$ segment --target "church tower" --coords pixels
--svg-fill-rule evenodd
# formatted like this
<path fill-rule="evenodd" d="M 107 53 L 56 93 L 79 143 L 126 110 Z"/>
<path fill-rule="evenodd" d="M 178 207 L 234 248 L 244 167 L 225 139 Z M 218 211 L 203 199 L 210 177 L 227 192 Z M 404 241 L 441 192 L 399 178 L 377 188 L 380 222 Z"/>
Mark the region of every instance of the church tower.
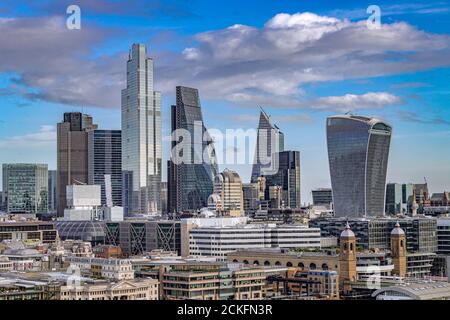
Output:
<path fill-rule="evenodd" d="M 346 283 L 356 281 L 357 276 L 356 269 L 356 239 L 355 235 L 351 229 L 349 224 L 347 223 L 345 230 L 341 233 L 340 240 L 340 252 L 339 256 L 340 274 L 340 281 L 345 293 L 347 293 L 352 288 Z"/>
<path fill-rule="evenodd" d="M 404 277 L 406 276 L 406 237 L 405 233 L 398 222 L 395 227 L 391 233 L 391 256 L 393 261 L 394 267 L 392 273 L 397 276 Z"/>

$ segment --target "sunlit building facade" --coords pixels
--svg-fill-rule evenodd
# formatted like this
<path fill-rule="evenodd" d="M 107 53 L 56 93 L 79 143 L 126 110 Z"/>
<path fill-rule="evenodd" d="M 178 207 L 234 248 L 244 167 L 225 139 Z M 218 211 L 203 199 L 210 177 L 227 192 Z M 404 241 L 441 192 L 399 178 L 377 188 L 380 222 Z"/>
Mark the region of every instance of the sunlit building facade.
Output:
<path fill-rule="evenodd" d="M 392 129 L 389 125 L 379 119 L 348 115 L 331 117 L 327 119 L 327 133 L 328 151 L 335 217 L 355 217 L 378 216 L 384 215 L 385 210 L 386 178 Z"/>
<path fill-rule="evenodd" d="M 123 188 L 128 193 L 123 195 L 124 199 L 125 214 L 154 214 L 158 212 L 160 203 L 159 194 L 161 179 L 162 152 L 161 123 L 161 94 L 155 91 L 153 78 L 154 64 L 152 59 L 147 57 L 147 51 L 145 45 L 139 44 L 133 44 L 127 64 L 127 88 L 122 91 L 122 169 L 128 175 L 125 179 L 131 188 Z"/>

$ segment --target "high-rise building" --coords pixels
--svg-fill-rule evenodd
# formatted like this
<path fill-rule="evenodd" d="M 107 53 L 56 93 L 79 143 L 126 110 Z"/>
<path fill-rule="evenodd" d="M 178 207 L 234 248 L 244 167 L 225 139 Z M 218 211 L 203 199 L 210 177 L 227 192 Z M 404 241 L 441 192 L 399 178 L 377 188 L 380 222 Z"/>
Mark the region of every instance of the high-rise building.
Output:
<path fill-rule="evenodd" d="M 122 207 L 122 173 L 121 134 L 121 130 L 94 130 L 89 132 L 88 137 L 89 154 L 88 159 L 88 181 L 90 185 L 101 185 L 101 205 L 106 206 L 107 204 L 106 193 L 106 183 L 111 187 L 112 206 Z"/>
<path fill-rule="evenodd" d="M 197 89 L 179 86 L 176 90 L 177 103 L 173 106 L 171 111 L 172 131 L 174 137 L 177 141 L 172 141 L 172 155 L 171 159 L 168 163 L 168 208 L 171 213 L 192 212 L 207 207 L 207 202 L 209 197 L 213 192 L 213 179 L 218 174 L 218 169 L 214 147 L 212 139 L 209 135 L 203 121 L 199 94 Z M 182 137 L 183 133 L 188 134 L 190 137 Z"/>
<path fill-rule="evenodd" d="M 278 160 L 278 169 L 275 174 L 266 176 L 266 192 L 269 192 L 270 187 L 275 186 L 281 187 L 282 193 L 281 197 L 284 207 L 291 208 L 301 208 L 301 187 L 300 164 L 300 152 L 296 151 L 283 151 L 274 155 Z M 266 201 L 271 199 L 266 197 Z"/>
<path fill-rule="evenodd" d="M 56 213 L 57 209 L 57 171 L 55 170 L 49 170 L 48 173 L 48 212 L 53 214 Z"/>
<path fill-rule="evenodd" d="M 63 217 L 66 206 L 66 186 L 74 184 L 88 184 L 88 132 L 97 128 L 97 125 L 93 124 L 93 120 L 91 116 L 77 112 L 65 113 L 63 122 L 57 124 L 57 131 L 57 213 L 59 217 Z"/>
<path fill-rule="evenodd" d="M 389 183 L 386 187 L 386 213 L 391 214 L 398 214 L 402 213 L 403 201 L 402 202 L 403 194 L 402 185 L 397 183 Z"/>
<path fill-rule="evenodd" d="M 330 188 L 320 188 L 312 191 L 313 205 L 316 206 L 330 206 L 333 201 L 332 196 L 332 189 Z"/>
<path fill-rule="evenodd" d="M 389 125 L 379 119 L 348 115 L 331 117 L 327 119 L 327 138 L 330 170 L 335 217 L 353 217 L 380 216 L 384 215 L 386 186 L 386 178 L 392 129 Z"/>
<path fill-rule="evenodd" d="M 133 44 L 127 64 L 127 88 L 122 91 L 122 167 L 125 175 L 124 180 L 127 187 L 123 191 L 125 214 L 153 214 L 159 211 L 162 157 L 161 116 L 161 93 L 154 91 L 154 63 L 152 59 L 147 57 L 147 51 L 144 44 Z"/>
<path fill-rule="evenodd" d="M 38 214 L 46 214 L 48 209 L 47 203 L 48 199 L 48 168 L 46 164 L 3 164 L 2 168 L 3 174 L 3 191 L 2 195 L 5 206 L 6 212 L 11 213 Z"/>
<path fill-rule="evenodd" d="M 273 124 L 268 114 L 263 110 L 261 110 L 258 128 L 256 151 L 252 169 L 251 182 L 257 182 L 258 177 L 262 176 L 271 175 L 277 172 L 277 164 L 274 155 L 280 152 L 284 151 L 284 135 L 277 126 Z"/>
<path fill-rule="evenodd" d="M 237 172 L 226 169 L 225 171 L 217 175 L 214 180 L 214 195 L 218 196 L 220 200 L 221 208 L 220 213 L 231 216 L 244 216 L 243 191 L 242 181 Z"/>

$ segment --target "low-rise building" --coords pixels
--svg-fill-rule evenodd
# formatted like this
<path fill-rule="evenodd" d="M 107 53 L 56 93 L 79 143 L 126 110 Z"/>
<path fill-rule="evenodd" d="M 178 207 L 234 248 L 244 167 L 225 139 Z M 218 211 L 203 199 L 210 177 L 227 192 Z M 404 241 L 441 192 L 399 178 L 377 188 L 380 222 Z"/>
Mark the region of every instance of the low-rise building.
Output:
<path fill-rule="evenodd" d="M 103 283 L 89 283 L 77 286 L 62 286 L 60 292 L 60 300 L 139 300 L 159 300 L 158 280 L 152 279 L 138 279 L 134 280 L 125 280 L 111 283 L 107 282 Z"/>
<path fill-rule="evenodd" d="M 65 262 L 69 265 L 74 267 L 78 267 L 82 272 L 86 272 L 90 274 L 96 278 L 101 278 L 120 281 L 123 280 L 129 280 L 134 279 L 134 272 L 131 261 L 126 259 L 105 259 L 101 258 L 81 257 L 67 256 L 69 257 L 65 257 Z"/>

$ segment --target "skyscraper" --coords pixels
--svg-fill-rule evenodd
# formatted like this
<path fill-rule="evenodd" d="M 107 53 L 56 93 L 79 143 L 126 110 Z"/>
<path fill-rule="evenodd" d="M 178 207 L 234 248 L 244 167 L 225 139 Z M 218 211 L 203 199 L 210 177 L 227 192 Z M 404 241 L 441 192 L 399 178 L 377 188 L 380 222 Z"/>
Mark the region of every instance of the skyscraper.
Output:
<path fill-rule="evenodd" d="M 168 208 L 171 213 L 190 212 L 207 207 L 207 202 L 208 198 L 213 192 L 213 180 L 218 172 L 216 157 L 212 139 L 209 135 L 203 121 L 198 90 L 193 88 L 183 87 L 180 86 L 176 88 L 177 103 L 171 110 L 172 131 L 176 136 L 177 141 L 172 141 L 172 155 L 171 159 L 168 163 Z M 177 132 L 182 134 L 181 130 L 187 133 L 189 137 L 178 136 Z M 181 152 L 174 152 L 178 145 L 183 147 Z M 190 140 L 188 144 L 185 138 Z M 181 160 L 186 158 L 186 162 Z"/>
<path fill-rule="evenodd" d="M 261 109 L 260 118 L 258 127 L 256 151 L 252 169 L 251 182 L 257 182 L 258 177 L 265 175 L 271 175 L 277 172 L 276 164 L 273 160 L 276 153 L 284 151 L 284 135 L 277 126 L 272 124 L 269 116 L 265 111 Z"/>
<path fill-rule="evenodd" d="M 125 186 L 123 195 L 124 199 L 125 214 L 153 214 L 159 211 L 162 157 L 161 118 L 161 93 L 154 91 L 154 63 L 152 59 L 147 57 L 147 51 L 144 44 L 133 44 L 127 64 L 127 88 L 122 91 L 122 168 L 124 175 Z"/>
<path fill-rule="evenodd" d="M 278 170 L 275 174 L 266 176 L 266 195 L 269 191 L 269 188 L 273 186 L 277 186 L 281 187 L 282 199 L 285 207 L 292 208 L 301 208 L 301 186 L 300 163 L 300 151 L 283 151 L 275 154 L 278 162 Z M 270 200 L 270 198 L 266 196 L 266 200 Z"/>
<path fill-rule="evenodd" d="M 57 171 L 55 170 L 49 170 L 48 173 L 48 212 L 53 214 L 56 213 L 57 209 Z"/>
<path fill-rule="evenodd" d="M 226 215 L 239 217 L 240 216 L 244 216 L 243 189 L 242 181 L 240 177 L 237 172 L 226 169 L 224 172 L 217 174 L 214 180 L 214 194 L 212 195 L 217 195 L 220 200 L 220 207 L 219 213 Z"/>
<path fill-rule="evenodd" d="M 88 132 L 97 128 L 97 125 L 93 124 L 93 120 L 91 116 L 77 112 L 70 113 L 65 113 L 63 122 L 57 124 L 57 182 L 58 186 L 57 191 L 57 213 L 59 217 L 63 217 L 66 206 L 66 189 L 67 185 L 78 184 L 88 184 Z"/>
<path fill-rule="evenodd" d="M 3 172 L 3 201 L 5 204 L 6 212 L 10 213 L 43 214 L 47 213 L 48 208 L 47 204 L 48 198 L 48 168 L 46 164 L 3 164 L 2 170 Z"/>
<path fill-rule="evenodd" d="M 351 217 L 380 216 L 384 214 L 386 187 L 386 178 L 392 129 L 389 125 L 378 119 L 349 115 L 331 117 L 327 119 L 327 141 L 335 217 Z"/>
<path fill-rule="evenodd" d="M 88 157 L 88 173 L 89 185 L 101 185 L 101 203 L 103 206 L 107 206 L 105 187 L 105 175 L 106 179 L 110 179 L 113 205 L 114 206 L 122 207 L 122 166 L 121 143 L 121 130 L 92 130 L 88 135 L 89 156 Z"/>

